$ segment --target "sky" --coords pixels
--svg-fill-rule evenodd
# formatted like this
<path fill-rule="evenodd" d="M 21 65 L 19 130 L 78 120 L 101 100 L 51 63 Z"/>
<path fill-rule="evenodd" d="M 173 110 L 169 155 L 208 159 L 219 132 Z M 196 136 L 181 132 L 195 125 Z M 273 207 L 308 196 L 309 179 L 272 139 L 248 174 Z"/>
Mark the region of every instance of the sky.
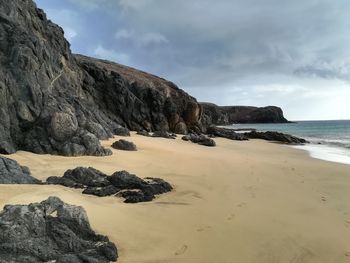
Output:
<path fill-rule="evenodd" d="M 64 30 L 73 52 L 114 61 L 158 75 L 172 81 L 198 100 L 224 105 L 280 106 L 289 120 L 350 119 L 350 1 L 344 0 L 204 0 L 36 0 L 37 5 L 44 10 L 52 21 L 60 25 Z"/>

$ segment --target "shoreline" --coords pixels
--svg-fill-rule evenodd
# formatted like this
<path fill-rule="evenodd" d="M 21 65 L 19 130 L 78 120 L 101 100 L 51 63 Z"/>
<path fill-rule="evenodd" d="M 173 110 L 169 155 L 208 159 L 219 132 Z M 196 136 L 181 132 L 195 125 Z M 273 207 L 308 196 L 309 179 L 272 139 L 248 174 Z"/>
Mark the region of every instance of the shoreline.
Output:
<path fill-rule="evenodd" d="M 290 146 L 293 148 L 302 150 L 308 152 L 309 156 L 312 158 L 337 163 L 350 165 L 350 156 L 348 152 L 344 149 L 340 147 L 337 147 L 329 145 L 325 145 L 325 144 L 322 145 L 311 143 L 306 145 Z"/>
<path fill-rule="evenodd" d="M 83 206 L 87 211 L 92 228 L 99 233 L 106 235 L 117 245 L 120 255 L 118 262 L 125 263 L 184 262 L 255 263 L 290 262 L 327 263 L 332 262 L 346 263 L 349 259 L 348 254 L 350 250 L 350 205 L 348 201 L 350 197 L 350 166 L 322 161 L 309 157 L 306 151 L 260 140 L 238 141 L 216 138 L 217 146 L 212 148 L 183 141 L 179 138 L 172 140 L 139 136 L 132 133 L 131 137 L 117 137 L 101 143 L 108 148 L 115 140 L 122 139 L 133 141 L 138 147 L 138 152 L 125 152 L 112 149 L 114 155 L 103 157 L 67 157 L 47 155 L 37 155 L 26 152 L 20 152 L 6 157 L 17 160 L 21 164 L 30 167 L 33 176 L 39 179 L 45 179 L 49 176 L 61 176 L 68 169 L 80 166 L 91 166 L 104 172 L 110 174 L 118 170 L 126 170 L 140 177 L 160 177 L 175 186 L 172 192 L 159 196 L 152 203 L 124 204 L 120 198 L 110 197 L 101 198 L 81 194 L 81 190 L 49 185 L 0 185 L 0 205 L 26 203 L 45 200 L 50 194 L 60 197 L 64 202 Z"/>

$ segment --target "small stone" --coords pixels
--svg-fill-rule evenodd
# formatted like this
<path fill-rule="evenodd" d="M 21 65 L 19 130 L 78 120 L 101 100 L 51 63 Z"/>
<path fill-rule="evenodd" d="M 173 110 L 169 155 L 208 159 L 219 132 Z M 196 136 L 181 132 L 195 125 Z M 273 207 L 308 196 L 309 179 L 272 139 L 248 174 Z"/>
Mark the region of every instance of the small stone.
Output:
<path fill-rule="evenodd" d="M 112 147 L 119 150 L 130 151 L 137 151 L 137 149 L 136 145 L 132 142 L 130 142 L 122 139 L 118 141 L 117 141 L 112 144 Z"/>

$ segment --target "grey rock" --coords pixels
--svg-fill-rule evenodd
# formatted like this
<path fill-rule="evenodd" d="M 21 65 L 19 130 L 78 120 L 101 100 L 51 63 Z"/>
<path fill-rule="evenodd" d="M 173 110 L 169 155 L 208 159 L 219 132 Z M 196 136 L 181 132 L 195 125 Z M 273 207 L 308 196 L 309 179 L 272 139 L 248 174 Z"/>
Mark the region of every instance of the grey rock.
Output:
<path fill-rule="evenodd" d="M 174 133 L 170 133 L 166 131 L 162 130 L 161 131 L 157 131 L 153 132 L 152 137 L 157 137 L 169 139 L 176 139 L 177 135 Z"/>
<path fill-rule="evenodd" d="M 208 127 L 212 125 L 230 125 L 234 123 L 286 123 L 289 121 L 283 116 L 283 112 L 281 108 L 274 106 L 261 107 L 243 106 L 219 106 L 212 103 L 201 103 L 203 110 L 201 121 L 204 127 Z"/>
<path fill-rule="evenodd" d="M 109 186 L 101 187 L 88 187 L 84 189 L 83 194 L 93 195 L 101 197 L 113 195 L 119 192 L 121 190 L 112 185 L 107 185 Z"/>
<path fill-rule="evenodd" d="M 251 131 L 253 132 L 245 133 L 245 134 L 248 138 L 255 139 L 261 139 L 270 141 L 274 141 L 289 144 L 303 144 L 308 143 L 308 141 L 302 138 L 297 137 L 287 134 L 271 131 L 263 132 Z"/>
<path fill-rule="evenodd" d="M 226 138 L 232 140 L 237 140 L 239 141 L 248 140 L 247 136 L 244 134 L 235 132 L 233 129 L 217 127 L 215 126 L 211 126 L 207 128 L 207 134 L 211 136 L 220 137 Z"/>
<path fill-rule="evenodd" d="M 119 171 L 114 173 L 107 179 L 109 180 L 111 184 L 120 189 L 142 189 L 147 183 L 142 179 L 133 174 L 131 174 L 126 171 Z"/>
<path fill-rule="evenodd" d="M 96 262 L 105 263 L 117 260 L 118 255 L 116 246 L 109 241 L 108 237 L 97 234 L 91 229 L 87 215 L 85 210 L 81 207 L 70 205 L 65 203 L 56 197 L 51 197 L 40 203 L 34 203 L 27 205 L 6 205 L 0 215 L 0 262 L 13 262 L 17 263 L 38 262 L 60 262 L 69 263 Z"/>
<path fill-rule="evenodd" d="M 109 185 L 109 182 L 106 175 L 98 170 L 95 169 L 91 167 L 87 168 L 82 167 L 78 167 L 72 170 L 67 170 L 64 174 L 62 178 L 74 181 L 76 183 L 87 186 L 92 187 L 101 187 Z"/>
<path fill-rule="evenodd" d="M 31 176 L 29 168 L 22 166 L 21 166 L 14 160 L 10 159 L 0 156 L 0 184 L 41 184 L 41 181 Z"/>
<path fill-rule="evenodd" d="M 114 135 L 121 136 L 130 136 L 130 132 L 128 128 L 122 127 L 118 127 L 114 129 Z"/>
<path fill-rule="evenodd" d="M 212 139 L 208 137 L 203 134 L 197 134 L 191 133 L 182 137 L 182 140 L 186 141 L 190 141 L 194 143 L 196 143 L 200 145 L 211 147 L 215 147 L 216 145 L 215 141 Z"/>
<path fill-rule="evenodd" d="M 137 151 L 137 149 L 136 145 L 132 142 L 130 142 L 122 139 L 118 141 L 117 141 L 112 144 L 112 147 L 119 150 L 130 151 Z"/>
<path fill-rule="evenodd" d="M 149 132 L 144 130 L 140 130 L 139 132 L 138 130 L 136 134 L 139 135 L 147 137 L 151 137 L 152 136 Z"/>
<path fill-rule="evenodd" d="M 65 40 L 63 29 L 48 20 L 43 10 L 37 8 L 32 0 L 1 1 L 0 11 L 0 154 L 11 154 L 20 149 L 40 154 L 46 153 L 73 156 L 86 155 L 101 156 L 113 154 L 110 150 L 102 147 L 99 140 L 109 138 L 114 134 L 128 136 L 130 130 L 159 130 L 174 131 L 189 129 L 200 129 L 202 106 L 194 99 L 171 82 L 147 73 L 115 63 L 72 54 L 69 43 Z"/>
<path fill-rule="evenodd" d="M 83 194 L 93 195 L 101 197 L 114 195 L 125 198 L 124 202 L 129 203 L 143 202 L 152 201 L 156 195 L 162 194 L 171 191 L 173 188 L 169 183 L 159 178 L 148 178 L 142 179 L 133 174 L 131 174 L 126 171 L 120 171 L 116 172 L 110 176 L 108 176 L 101 172 L 93 168 L 85 168 L 79 167 L 72 170 L 68 170 L 63 177 L 50 177 L 46 180 L 48 184 L 57 184 L 72 188 L 79 188 L 84 189 Z"/>
<path fill-rule="evenodd" d="M 132 203 L 147 202 L 151 201 L 154 199 L 154 195 L 146 193 L 140 190 L 137 189 L 133 190 L 127 190 L 121 191 L 116 195 L 125 199 L 124 203 Z"/>

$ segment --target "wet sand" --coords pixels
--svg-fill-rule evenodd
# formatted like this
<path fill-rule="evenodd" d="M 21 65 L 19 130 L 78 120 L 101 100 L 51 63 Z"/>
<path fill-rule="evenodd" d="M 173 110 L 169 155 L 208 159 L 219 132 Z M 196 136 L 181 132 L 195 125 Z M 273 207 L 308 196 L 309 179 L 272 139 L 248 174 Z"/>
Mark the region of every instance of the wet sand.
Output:
<path fill-rule="evenodd" d="M 217 147 L 209 148 L 180 140 L 171 140 L 134 135 L 126 140 L 133 141 L 140 150 L 136 152 L 126 152 L 113 150 L 113 156 L 105 157 L 81 157 L 71 158 L 47 155 L 37 155 L 26 152 L 19 152 L 9 157 L 30 168 L 34 177 L 42 179 L 55 175 L 60 177 L 67 169 L 79 166 L 91 166 L 104 172 L 110 174 L 118 170 L 126 170 L 142 177 L 160 177 L 171 183 L 175 188 L 173 192 L 162 195 L 150 203 L 124 204 L 121 199 L 113 197 L 100 198 L 81 194 L 81 190 L 72 189 L 56 186 L 0 185 L 0 206 L 7 204 L 24 204 L 45 199 L 49 196 L 55 195 L 72 204 L 81 205 L 86 209 L 92 226 L 97 232 L 107 235 L 118 246 L 120 257 L 118 262 L 127 263 L 187 262 L 210 263 L 282 263 L 286 262 L 299 263 L 306 262 L 311 263 L 350 262 L 350 166 L 313 159 L 303 151 L 285 146 L 258 140 L 243 142 L 216 139 Z M 103 142 L 104 146 L 108 146 L 119 137 Z"/>

